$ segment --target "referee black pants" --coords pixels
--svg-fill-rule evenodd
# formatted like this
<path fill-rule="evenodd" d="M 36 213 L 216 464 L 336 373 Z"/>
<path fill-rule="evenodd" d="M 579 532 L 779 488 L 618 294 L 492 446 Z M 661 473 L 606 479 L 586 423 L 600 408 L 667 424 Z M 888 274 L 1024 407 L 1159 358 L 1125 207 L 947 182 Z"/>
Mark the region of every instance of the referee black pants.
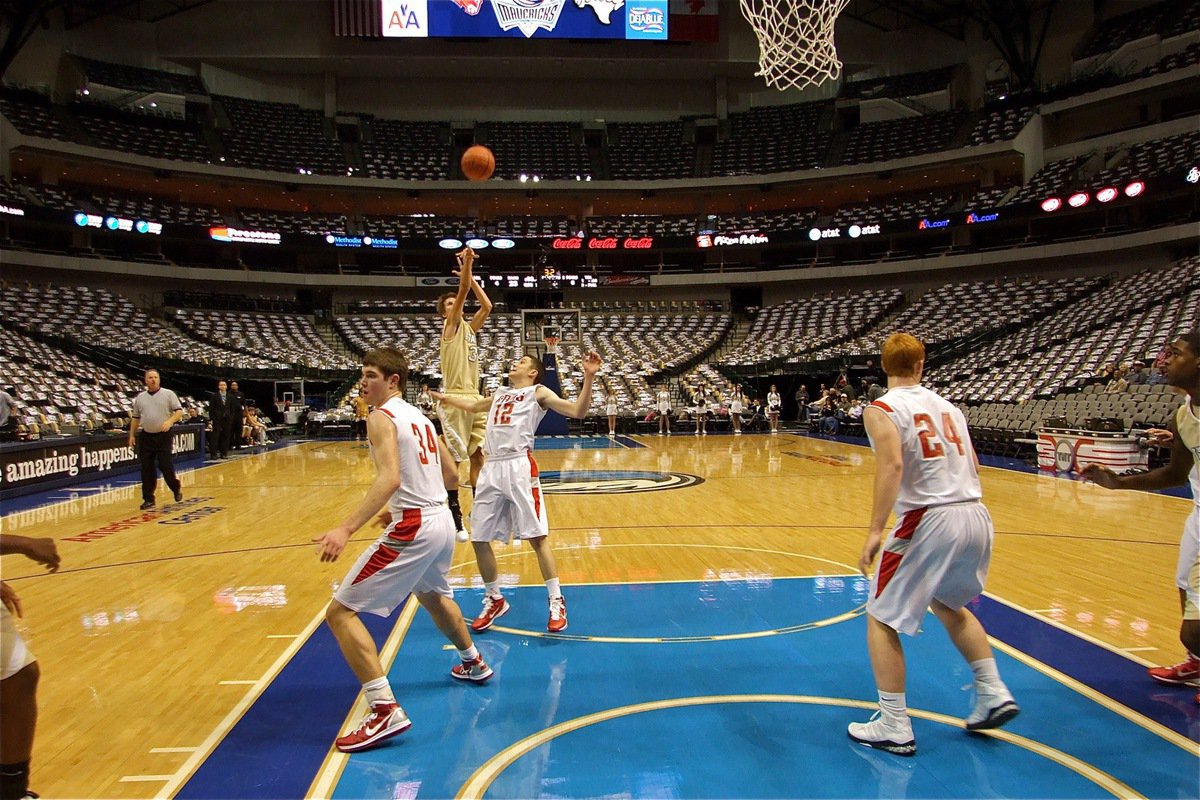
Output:
<path fill-rule="evenodd" d="M 153 503 L 157 481 L 156 465 L 173 494 L 180 492 L 181 486 L 173 468 L 171 448 L 172 437 L 170 432 L 152 433 L 141 430 L 138 434 L 138 454 L 141 470 L 143 501 Z"/>

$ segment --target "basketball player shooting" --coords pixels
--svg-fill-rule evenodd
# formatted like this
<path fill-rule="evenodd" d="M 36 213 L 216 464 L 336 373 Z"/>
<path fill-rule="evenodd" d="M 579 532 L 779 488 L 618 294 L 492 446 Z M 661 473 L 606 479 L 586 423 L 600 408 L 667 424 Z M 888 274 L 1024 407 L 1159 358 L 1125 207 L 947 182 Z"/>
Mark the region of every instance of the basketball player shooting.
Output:
<path fill-rule="evenodd" d="M 470 536 L 485 589 L 482 612 L 470 625 L 475 632 L 483 632 L 510 609 L 499 588 L 498 568 L 491 541 L 509 541 L 513 535 L 528 541 L 536 555 L 548 594 L 549 609 L 548 632 L 560 632 L 567 627 L 566 607 L 548 537 L 548 524 L 537 464 L 532 455 L 537 427 L 549 409 L 571 418 L 582 419 L 588 414 L 594 378 L 603 363 L 594 350 L 582 358 L 583 385 L 575 401 L 566 400 L 542 384 L 546 368 L 536 356 L 526 355 L 513 362 L 508 375 L 509 385 L 491 397 L 472 401 L 459 396 L 434 394 L 444 403 L 471 413 L 487 412 L 484 448 L 488 457 L 476 486 L 471 518 L 472 528 Z"/>
<path fill-rule="evenodd" d="M 453 273 L 459 277 L 458 292 L 443 294 L 437 301 L 437 310 L 444 321 L 439 350 L 442 379 L 442 393 L 466 400 L 479 400 L 479 352 L 476 335 L 483 328 L 493 306 L 484 289 L 474 277 L 472 272 L 476 254 L 471 248 L 465 248 L 456 255 L 458 267 Z M 454 406 L 446 408 L 439 405 L 437 413 L 442 435 L 443 449 L 450 457 L 443 460 L 442 470 L 459 541 L 467 541 L 458 494 L 460 482 L 459 464 L 470 459 L 470 485 L 476 486 L 485 455 L 481 449 L 486 422 L 482 415 L 465 412 Z M 473 293 L 480 305 L 469 322 L 464 319 L 463 308 L 468 292 Z"/>

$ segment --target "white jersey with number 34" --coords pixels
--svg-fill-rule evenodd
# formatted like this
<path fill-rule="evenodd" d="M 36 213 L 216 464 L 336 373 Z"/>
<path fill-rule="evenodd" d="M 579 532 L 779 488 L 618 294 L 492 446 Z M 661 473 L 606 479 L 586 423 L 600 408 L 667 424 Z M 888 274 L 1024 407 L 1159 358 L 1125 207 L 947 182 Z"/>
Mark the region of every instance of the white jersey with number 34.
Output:
<path fill-rule="evenodd" d="M 400 486 L 388 501 L 388 509 L 398 520 L 405 509 L 441 507 L 448 500 L 441 472 L 436 430 L 430 420 L 414 406 L 394 396 L 378 408 L 395 426 L 400 462 Z"/>
<path fill-rule="evenodd" d="M 537 401 L 537 385 L 518 389 L 499 389 L 494 396 L 487 420 L 483 452 L 491 459 L 523 454 L 533 449 L 537 427 L 547 412 Z"/>
<path fill-rule="evenodd" d="M 914 509 L 982 499 L 982 492 L 966 421 L 959 409 L 929 389 L 920 385 L 893 388 L 870 406 L 885 412 L 899 430 L 903 460 L 903 477 L 894 509 L 897 516 Z"/>

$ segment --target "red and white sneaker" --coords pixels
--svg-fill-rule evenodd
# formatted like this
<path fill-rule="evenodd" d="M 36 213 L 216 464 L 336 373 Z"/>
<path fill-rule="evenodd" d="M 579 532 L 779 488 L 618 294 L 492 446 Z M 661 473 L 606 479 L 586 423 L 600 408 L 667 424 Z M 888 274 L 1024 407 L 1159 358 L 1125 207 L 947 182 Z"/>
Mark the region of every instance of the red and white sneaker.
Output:
<path fill-rule="evenodd" d="M 376 746 L 385 740 L 401 733 L 411 727 L 412 723 L 402 708 L 397 703 L 383 703 L 371 707 L 371 711 L 364 719 L 357 729 L 336 739 L 335 744 L 340 752 L 356 752 Z"/>
<path fill-rule="evenodd" d="M 1169 685 L 1200 686 L 1200 660 L 1190 653 L 1188 659 L 1178 664 L 1167 667 L 1155 667 L 1148 670 L 1149 677 L 1158 682 Z"/>
<path fill-rule="evenodd" d="M 549 617 L 547 628 L 548 632 L 559 632 L 567 628 L 568 623 L 565 599 L 560 595 L 549 600 Z"/>
<path fill-rule="evenodd" d="M 507 613 L 510 607 L 506 600 L 502 597 L 493 597 L 485 595 L 481 612 L 471 623 L 472 630 L 476 632 L 483 632 L 490 628 L 497 619 Z"/>
<path fill-rule="evenodd" d="M 483 682 L 489 679 L 493 675 L 493 671 L 483 660 L 481 656 L 477 656 L 475 659 L 469 662 L 463 662 L 451 668 L 451 676 L 457 679 L 476 682 Z"/>

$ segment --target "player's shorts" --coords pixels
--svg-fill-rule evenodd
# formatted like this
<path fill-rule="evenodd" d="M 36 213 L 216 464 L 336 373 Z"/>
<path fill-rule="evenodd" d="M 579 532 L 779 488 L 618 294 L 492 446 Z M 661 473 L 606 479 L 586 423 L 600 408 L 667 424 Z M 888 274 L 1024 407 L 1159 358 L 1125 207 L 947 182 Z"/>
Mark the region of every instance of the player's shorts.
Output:
<path fill-rule="evenodd" d="M 913 510 L 906 513 L 884 541 L 878 567 L 872 579 L 866 610 L 872 617 L 900 632 L 915 636 L 932 601 L 936 600 L 952 609 L 960 609 L 982 592 L 989 566 L 994 526 L 986 507 L 977 500 Z"/>
<path fill-rule="evenodd" d="M 357 612 L 388 616 L 411 593 L 434 593 L 447 597 L 453 594 L 446 576 L 451 566 L 455 540 L 453 520 L 448 508 L 443 506 L 423 509 L 407 509 L 398 520 L 394 519 L 382 536 L 363 552 L 333 595 L 336 601 Z"/>
<path fill-rule="evenodd" d="M 657 408 L 660 415 L 665 415 L 670 413 L 670 408 L 669 404 L 662 404 L 660 403 Z"/>
<path fill-rule="evenodd" d="M 6 607 L 0 605 L 0 680 L 9 678 L 37 660 L 34 654 L 30 651 L 23 638 L 16 629 L 15 619 Z"/>
<path fill-rule="evenodd" d="M 485 434 L 487 414 L 470 412 L 439 403 L 437 410 L 437 415 L 441 422 L 441 433 L 456 463 L 465 461 L 482 446 Z M 481 400 L 481 394 L 447 393 L 453 396 L 473 400 Z"/>
<path fill-rule="evenodd" d="M 1185 524 L 1181 540 L 1177 573 L 1177 586 L 1185 592 L 1184 611 L 1183 619 L 1188 620 L 1200 620 L 1200 509 L 1194 509 Z"/>
<path fill-rule="evenodd" d="M 474 494 L 471 515 L 471 540 L 476 542 L 491 541 L 510 541 L 513 536 L 519 539 L 532 539 L 549 535 L 545 504 L 541 489 L 537 465 L 531 453 L 526 453 L 505 457 L 489 457 L 482 468 Z"/>

